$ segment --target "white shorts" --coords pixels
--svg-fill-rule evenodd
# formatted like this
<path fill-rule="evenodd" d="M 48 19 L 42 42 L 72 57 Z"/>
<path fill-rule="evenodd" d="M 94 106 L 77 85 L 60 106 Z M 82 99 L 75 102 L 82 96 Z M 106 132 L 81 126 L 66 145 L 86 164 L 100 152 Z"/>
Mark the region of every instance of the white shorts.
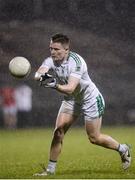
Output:
<path fill-rule="evenodd" d="M 84 118 L 84 120 L 86 120 L 90 121 L 102 116 L 104 112 L 105 107 L 105 103 L 103 98 L 101 94 L 99 92 L 98 94 L 89 99 L 81 104 L 77 103 L 73 100 L 68 100 L 68 101 L 66 100 L 62 101 L 61 108 L 60 106 L 59 113 L 65 113 L 73 115 L 78 116 L 81 114 L 83 114 Z"/>
<path fill-rule="evenodd" d="M 14 106 L 5 106 L 3 109 L 3 113 L 6 114 L 16 115 L 17 111 L 17 107 L 13 105 Z"/>

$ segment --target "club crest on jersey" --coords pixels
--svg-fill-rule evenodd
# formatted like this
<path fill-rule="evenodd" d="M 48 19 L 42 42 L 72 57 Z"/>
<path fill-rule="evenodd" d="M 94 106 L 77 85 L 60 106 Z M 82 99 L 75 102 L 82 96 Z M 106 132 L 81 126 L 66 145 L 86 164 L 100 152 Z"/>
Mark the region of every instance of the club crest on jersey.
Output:
<path fill-rule="evenodd" d="M 76 71 L 80 71 L 81 67 L 79 66 L 77 66 L 76 69 Z"/>

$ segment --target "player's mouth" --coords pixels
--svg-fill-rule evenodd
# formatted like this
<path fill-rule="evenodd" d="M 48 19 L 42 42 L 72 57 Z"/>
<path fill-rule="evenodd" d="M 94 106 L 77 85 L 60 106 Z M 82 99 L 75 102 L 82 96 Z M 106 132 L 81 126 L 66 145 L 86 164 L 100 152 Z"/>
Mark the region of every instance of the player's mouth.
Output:
<path fill-rule="evenodd" d="M 56 56 L 52 56 L 52 59 L 54 60 L 58 60 L 60 59 Z"/>
<path fill-rule="evenodd" d="M 56 58 L 56 56 L 52 55 L 52 58 Z"/>

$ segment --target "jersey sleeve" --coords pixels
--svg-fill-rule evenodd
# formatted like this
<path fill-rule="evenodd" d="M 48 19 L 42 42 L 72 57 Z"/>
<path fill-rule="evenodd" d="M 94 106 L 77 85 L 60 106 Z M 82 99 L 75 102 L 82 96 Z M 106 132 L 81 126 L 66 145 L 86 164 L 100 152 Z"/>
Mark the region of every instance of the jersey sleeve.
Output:
<path fill-rule="evenodd" d="M 83 63 L 79 57 L 80 56 L 75 55 L 73 56 L 72 57 L 70 61 L 70 76 L 77 77 L 75 78 L 81 79 L 84 69 L 83 67 Z"/>
<path fill-rule="evenodd" d="M 52 68 L 52 60 L 49 56 L 48 58 L 46 58 L 43 62 L 40 67 L 44 67 L 50 69 Z"/>

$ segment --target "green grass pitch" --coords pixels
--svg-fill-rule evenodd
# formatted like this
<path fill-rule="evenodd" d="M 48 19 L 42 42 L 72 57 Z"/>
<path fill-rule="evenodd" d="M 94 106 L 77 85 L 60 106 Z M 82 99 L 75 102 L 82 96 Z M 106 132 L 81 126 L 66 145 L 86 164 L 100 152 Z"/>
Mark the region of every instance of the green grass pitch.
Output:
<path fill-rule="evenodd" d="M 128 143 L 132 145 L 132 165 L 127 171 L 123 171 L 121 167 L 121 163 L 120 158 L 117 152 L 93 145 L 89 143 L 87 136 L 85 132 L 84 128 L 71 128 L 67 134 L 66 134 L 61 155 L 60 154 L 59 162 L 57 166 L 57 170 L 55 176 L 39 177 L 34 177 L 33 174 L 42 170 L 40 164 L 47 164 L 48 160 L 49 149 L 52 136 L 53 129 L 22 129 L 11 131 L 0 130 L 0 179 L 27 179 L 40 179 L 44 178 L 51 179 L 95 179 L 99 178 L 116 179 L 128 179 L 135 178 L 135 139 L 135 127 L 106 127 L 102 128 L 102 133 L 106 133 L 114 137 L 119 141 L 123 143 Z"/>

